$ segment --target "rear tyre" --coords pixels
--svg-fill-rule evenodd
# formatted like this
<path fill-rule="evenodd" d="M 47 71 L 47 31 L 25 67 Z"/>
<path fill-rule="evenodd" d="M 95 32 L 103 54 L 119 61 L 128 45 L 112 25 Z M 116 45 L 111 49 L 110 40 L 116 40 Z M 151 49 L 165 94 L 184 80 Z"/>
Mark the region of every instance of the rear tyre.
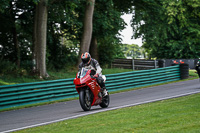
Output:
<path fill-rule="evenodd" d="M 108 95 L 102 98 L 102 103 L 99 105 L 103 108 L 107 108 L 109 105 L 110 101 L 109 92 Z"/>
<path fill-rule="evenodd" d="M 91 108 L 91 103 L 90 96 L 89 98 L 87 94 L 86 96 L 86 90 L 82 89 L 81 91 L 80 89 L 79 97 L 79 101 L 81 106 L 84 111 L 89 111 Z"/>

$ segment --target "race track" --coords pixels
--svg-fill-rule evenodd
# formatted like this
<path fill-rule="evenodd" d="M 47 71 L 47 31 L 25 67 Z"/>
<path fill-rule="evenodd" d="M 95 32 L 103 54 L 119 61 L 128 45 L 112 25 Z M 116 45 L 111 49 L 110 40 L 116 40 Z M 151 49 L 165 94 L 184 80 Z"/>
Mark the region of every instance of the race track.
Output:
<path fill-rule="evenodd" d="M 87 115 L 105 111 L 110 110 L 131 106 L 157 101 L 188 95 L 198 93 L 200 93 L 200 84 L 198 79 L 194 80 L 180 82 L 152 87 L 126 92 L 114 94 L 110 95 L 110 103 L 109 108 L 103 109 L 98 106 L 92 108 L 92 110 L 88 112 L 84 112 L 80 106 L 79 102 L 80 101 L 76 100 L 48 105 L 47 105 L 23 109 L 11 111 L 3 112 L 0 113 L 0 132 L 10 132 L 27 128 L 43 125 L 64 120 L 75 118 Z"/>

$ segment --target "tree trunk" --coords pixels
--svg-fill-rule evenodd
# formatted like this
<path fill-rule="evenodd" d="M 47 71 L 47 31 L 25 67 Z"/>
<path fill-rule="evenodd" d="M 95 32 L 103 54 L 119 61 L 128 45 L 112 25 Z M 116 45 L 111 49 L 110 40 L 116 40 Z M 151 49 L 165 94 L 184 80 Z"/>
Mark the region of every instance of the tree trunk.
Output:
<path fill-rule="evenodd" d="M 48 75 L 46 71 L 46 47 L 47 29 L 47 18 L 48 14 L 47 10 L 48 0 L 41 0 L 36 7 L 36 10 L 34 24 L 34 40 L 33 38 L 34 46 L 34 54 L 33 63 L 35 59 L 35 66 L 36 70 L 39 74 L 41 78 L 47 77 Z"/>
<path fill-rule="evenodd" d="M 20 61 L 21 63 L 20 54 L 20 49 L 17 36 L 17 33 L 16 28 L 14 23 L 13 27 L 14 26 L 12 29 L 13 37 L 13 42 L 15 46 L 16 58 L 16 63 L 19 68 L 20 66 Z"/>
<path fill-rule="evenodd" d="M 32 53 L 33 51 L 32 58 L 33 68 L 32 68 L 34 73 L 39 73 L 37 72 L 38 70 L 36 69 L 40 68 L 36 65 L 39 64 L 35 61 L 37 61 L 37 25 L 38 11 L 38 6 L 36 6 L 35 9 L 34 21 L 33 36 L 33 40 Z"/>
<path fill-rule="evenodd" d="M 85 52 L 89 52 L 89 50 L 92 34 L 93 24 L 92 22 L 93 18 L 93 14 L 94 10 L 95 0 L 87 0 L 86 5 L 85 11 L 84 24 L 84 28 L 83 35 L 81 41 L 80 47 L 80 51 L 79 55 L 80 55 Z M 81 62 L 80 58 L 78 64 Z"/>
<path fill-rule="evenodd" d="M 12 2 L 10 2 L 10 6 L 11 8 L 10 13 L 11 19 L 10 17 L 12 24 L 12 30 L 11 28 L 12 31 L 11 32 L 13 36 L 13 43 L 15 47 L 16 62 L 16 64 L 19 68 L 20 66 L 21 59 L 20 54 L 20 49 L 17 35 L 16 23 L 15 25 L 16 21 L 16 17 L 15 19 L 16 13 L 13 8 L 14 8 Z"/>
<path fill-rule="evenodd" d="M 90 46 L 90 50 L 89 50 L 92 57 L 93 58 L 99 61 L 98 51 L 97 38 L 94 36 L 92 36 L 92 38 Z"/>

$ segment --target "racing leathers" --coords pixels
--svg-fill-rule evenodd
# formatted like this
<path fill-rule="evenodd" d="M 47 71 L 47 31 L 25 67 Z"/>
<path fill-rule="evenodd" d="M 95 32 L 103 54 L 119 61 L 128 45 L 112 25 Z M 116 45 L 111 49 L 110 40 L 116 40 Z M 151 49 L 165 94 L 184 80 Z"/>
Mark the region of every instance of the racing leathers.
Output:
<path fill-rule="evenodd" d="M 200 77 L 200 59 L 197 63 L 195 68 L 197 72 L 199 77 Z"/>
<path fill-rule="evenodd" d="M 97 60 L 96 60 L 92 58 L 91 58 L 90 62 L 85 64 L 86 63 L 81 62 L 79 65 L 79 69 L 80 71 L 83 67 L 87 69 L 91 70 L 91 74 L 92 76 L 96 75 L 96 77 L 97 81 L 101 88 L 101 90 L 103 93 L 103 95 L 107 95 L 107 92 L 105 86 L 105 79 L 106 81 L 104 74 L 102 77 L 102 70 Z"/>

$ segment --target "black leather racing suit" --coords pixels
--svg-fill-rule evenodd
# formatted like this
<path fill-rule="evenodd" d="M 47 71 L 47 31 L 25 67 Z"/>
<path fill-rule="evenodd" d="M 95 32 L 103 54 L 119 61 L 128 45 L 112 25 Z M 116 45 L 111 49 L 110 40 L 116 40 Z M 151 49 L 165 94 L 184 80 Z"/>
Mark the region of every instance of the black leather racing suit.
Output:
<path fill-rule="evenodd" d="M 199 77 L 200 77 L 200 61 L 198 61 L 196 67 L 195 68 L 197 72 Z"/>
<path fill-rule="evenodd" d="M 102 77 L 102 70 L 97 60 L 96 60 L 92 58 L 91 59 L 91 60 L 89 64 L 87 63 L 88 64 L 84 64 L 82 61 L 79 65 L 79 70 L 81 70 L 84 66 L 84 68 L 92 70 L 91 71 L 91 75 L 93 75 L 97 74 L 100 76 L 97 77 L 97 81 L 101 88 L 104 89 L 105 89 L 105 85 L 104 80 Z"/>

